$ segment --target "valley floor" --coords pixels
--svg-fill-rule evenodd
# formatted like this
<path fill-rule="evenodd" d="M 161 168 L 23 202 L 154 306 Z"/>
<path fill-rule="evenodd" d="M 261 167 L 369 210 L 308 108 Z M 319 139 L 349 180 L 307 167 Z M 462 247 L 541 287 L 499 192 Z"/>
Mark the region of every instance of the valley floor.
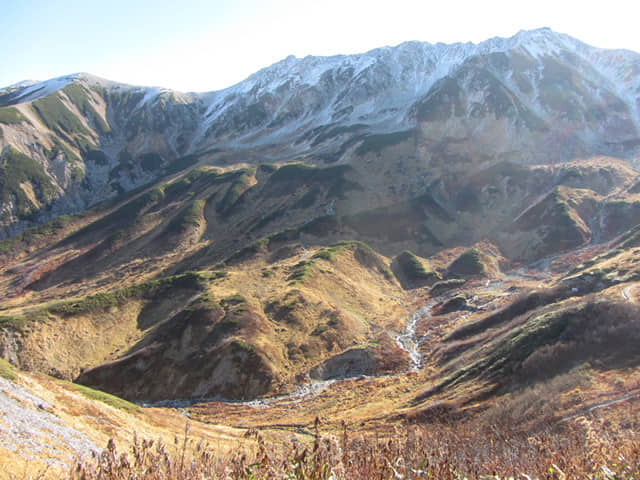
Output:
<path fill-rule="evenodd" d="M 195 242 L 177 258 L 167 255 L 154 264 L 104 256 L 107 268 L 76 276 L 76 255 L 47 247 L 21 252 L 0 268 L 1 327 L 0 354 L 9 360 L 0 362 L 0 478 L 284 478 L 480 478 L 484 476 L 535 478 L 633 478 L 639 471 L 640 361 L 637 346 L 640 339 L 640 253 L 634 232 L 603 245 L 589 245 L 524 266 L 510 262 L 489 242 L 442 251 L 426 260 L 407 252 L 389 260 L 361 242 L 339 242 L 329 246 L 265 242 L 242 249 L 223 262 L 186 269 L 204 247 Z M 476 271 L 455 275 L 453 265 L 462 257 Z M 131 477 L 136 468 L 156 477 Z"/>

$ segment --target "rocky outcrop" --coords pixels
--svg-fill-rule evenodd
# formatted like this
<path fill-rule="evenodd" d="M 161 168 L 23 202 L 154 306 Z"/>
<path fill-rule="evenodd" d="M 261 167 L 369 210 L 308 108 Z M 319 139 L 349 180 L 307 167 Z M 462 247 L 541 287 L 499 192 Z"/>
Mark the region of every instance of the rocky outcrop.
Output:
<path fill-rule="evenodd" d="M 325 380 L 345 378 L 366 375 L 386 375 L 408 370 L 409 364 L 409 358 L 407 352 L 400 348 L 389 335 L 385 334 L 369 345 L 362 347 L 351 348 L 320 363 L 312 368 L 309 372 L 309 378 L 316 380 Z"/>
<path fill-rule="evenodd" d="M 374 371 L 374 361 L 372 352 L 365 348 L 353 348 L 346 351 L 325 361 L 311 369 L 309 373 L 310 378 L 317 380 L 324 380 L 344 378 L 363 375 L 372 375 Z"/>

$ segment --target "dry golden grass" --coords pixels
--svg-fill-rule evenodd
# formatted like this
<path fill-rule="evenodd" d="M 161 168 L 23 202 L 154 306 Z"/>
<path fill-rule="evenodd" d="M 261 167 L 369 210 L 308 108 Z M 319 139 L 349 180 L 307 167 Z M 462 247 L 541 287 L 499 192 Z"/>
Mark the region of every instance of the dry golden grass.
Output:
<path fill-rule="evenodd" d="M 39 374 L 31 374 L 13 369 L 16 375 L 15 381 L 46 406 L 37 408 L 52 416 L 53 422 L 73 429 L 98 446 L 106 445 L 110 439 L 125 449 L 129 449 L 135 432 L 142 437 L 169 444 L 184 433 L 186 418 L 180 411 L 167 408 L 141 408 L 129 405 L 105 395 L 82 388 Z M 49 438 L 50 432 L 44 430 L 38 435 L 23 439 L 23 443 L 17 444 L 17 450 L 0 447 L 0 479 L 50 478 L 54 479 L 65 478 L 65 472 L 73 463 L 73 457 L 79 458 L 79 453 L 70 446 L 62 443 L 60 438 Z M 245 429 L 237 429 L 222 425 L 211 425 L 195 421 L 190 424 L 190 447 L 197 442 L 205 442 L 217 450 L 226 451 L 241 448 L 249 452 L 255 450 L 257 444 L 255 439 L 244 439 Z M 275 430 L 263 433 L 266 440 L 278 444 L 290 440 L 291 436 Z M 90 451 L 81 452 L 83 457 L 92 455 Z M 35 407 L 24 404 L 29 410 Z M 55 449 L 50 449 L 48 445 L 55 445 Z M 0 426 L 4 423 L 0 415 Z M 5 393 L 11 398 L 11 393 Z"/>
<path fill-rule="evenodd" d="M 187 410 L 190 420 L 170 409 L 118 409 L 92 399 L 47 377 L 19 373 L 19 382 L 50 403 L 55 402 L 55 415 L 89 436 L 96 444 L 108 446 L 103 452 L 78 461 L 68 474 L 64 469 L 44 466 L 42 457 L 30 462 L 19 455 L 3 452 L 1 478 L 140 479 L 349 479 L 557 478 L 632 479 L 640 473 L 640 444 L 637 434 L 640 423 L 639 397 L 628 396 L 640 392 L 640 374 L 636 368 L 613 371 L 575 371 L 550 383 L 542 384 L 489 401 L 466 405 L 459 402 L 441 403 L 419 418 L 410 414 L 389 417 L 395 402 L 412 394 L 404 390 L 417 378 L 416 374 L 385 378 L 356 379 L 338 382 L 314 399 L 262 408 L 223 404 L 202 405 Z M 239 429 L 218 425 L 222 423 L 242 425 Z"/>
<path fill-rule="evenodd" d="M 586 419 L 578 426 L 546 431 L 531 435 L 488 424 L 471 423 L 452 426 L 437 424 L 390 429 L 383 435 L 361 435 L 345 427 L 336 435 L 321 435 L 320 422 L 316 418 L 311 443 L 295 441 L 280 448 L 268 443 L 257 430 L 247 430 L 247 437 L 256 436 L 258 449 L 252 453 L 244 450 L 225 452 L 202 443 L 190 447 L 188 427 L 182 439 L 176 439 L 171 447 L 165 443 L 135 439 L 129 451 L 119 451 L 111 439 L 105 450 L 90 461 L 80 462 L 70 474 L 71 479 L 115 479 L 128 478 L 151 479 L 303 479 L 307 480 L 342 479 L 426 479 L 535 478 L 556 479 L 579 478 L 602 479 L 633 479 L 640 473 L 640 444 L 634 432 L 614 436 L 601 424 Z"/>
<path fill-rule="evenodd" d="M 208 293 L 217 303 L 229 296 L 240 294 L 246 299 L 248 306 L 270 326 L 266 332 L 257 332 L 249 340 L 271 354 L 279 370 L 289 372 L 291 378 L 319 362 L 353 344 L 363 344 L 386 330 L 402 331 L 407 312 L 401 306 L 405 294 L 395 281 L 385 278 L 383 273 L 366 268 L 355 259 L 351 250 L 345 249 L 333 262 L 317 258 L 309 269 L 311 274 L 303 282 L 292 282 L 291 273 L 299 261 L 325 249 L 309 247 L 310 251 L 294 250 L 290 255 L 274 261 L 266 254 L 226 268 L 227 276 L 209 284 Z M 41 321 L 31 322 L 22 339 L 21 359 L 25 368 L 57 374 L 70 379 L 78 375 L 81 368 L 92 367 L 123 355 L 149 333 L 148 326 L 140 325 L 140 315 L 147 306 L 147 300 L 134 298 L 117 304 L 104 311 L 87 312 L 64 316 L 48 313 L 42 315 Z M 170 256 L 136 261 L 136 265 L 114 263 L 115 267 L 86 282 L 67 282 L 14 298 L 5 304 L 0 316 L 9 317 L 46 309 L 50 299 L 80 298 L 88 294 L 105 293 L 149 280 L 154 274 L 180 260 L 187 252 L 176 258 Z M 166 320 L 167 315 L 183 305 L 186 298 L 178 292 L 166 297 L 164 308 L 157 308 L 156 321 Z M 294 352 L 301 348 L 306 354 L 300 356 L 301 361 L 292 358 L 286 368 L 282 365 L 289 349 Z M 10 292 L 9 279 L 14 279 L 22 267 L 15 266 L 6 272 L 7 283 L 4 293 Z M 282 307 L 291 307 L 289 318 L 282 317 Z"/>

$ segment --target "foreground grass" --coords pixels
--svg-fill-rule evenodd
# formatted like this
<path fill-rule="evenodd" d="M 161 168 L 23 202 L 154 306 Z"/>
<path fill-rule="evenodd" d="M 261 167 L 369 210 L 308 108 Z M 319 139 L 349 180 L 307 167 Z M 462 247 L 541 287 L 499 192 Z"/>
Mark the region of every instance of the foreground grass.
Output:
<path fill-rule="evenodd" d="M 134 439 L 130 452 L 121 452 L 111 440 L 106 449 L 91 460 L 77 465 L 69 478 L 90 480 L 131 478 L 142 479 L 297 479 L 314 480 L 335 479 L 490 479 L 523 478 L 559 479 L 574 478 L 603 479 L 633 479 L 640 474 L 640 445 L 634 436 L 609 436 L 605 430 L 596 431 L 592 422 L 585 426 L 566 427 L 561 430 L 530 435 L 514 430 L 508 431 L 495 425 L 466 424 L 451 426 L 440 424 L 398 427 L 378 436 L 355 435 L 344 428 L 340 435 L 319 435 L 317 418 L 313 442 L 305 445 L 294 439 L 290 445 L 276 446 L 266 444 L 257 429 L 248 430 L 245 436 L 256 440 L 257 448 L 226 453 L 216 452 L 203 443 L 195 444 L 188 436 L 188 427 L 183 441 L 176 439 L 174 447 L 157 442 Z"/>

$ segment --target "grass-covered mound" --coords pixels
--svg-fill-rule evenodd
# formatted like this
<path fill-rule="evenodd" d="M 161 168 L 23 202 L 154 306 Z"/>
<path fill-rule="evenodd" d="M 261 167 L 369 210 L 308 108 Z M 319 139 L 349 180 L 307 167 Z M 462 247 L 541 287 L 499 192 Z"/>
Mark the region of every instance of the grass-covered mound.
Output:
<path fill-rule="evenodd" d="M 517 232 L 526 233 L 529 240 L 522 246 L 522 250 L 519 256 L 525 259 L 539 258 L 575 248 L 585 244 L 591 238 L 592 232 L 579 213 L 593 211 L 597 202 L 597 198 L 592 190 L 586 189 L 575 189 L 562 186 L 558 186 L 524 211 L 516 218 L 510 228 L 513 233 Z M 611 214 L 613 202 L 609 202 L 603 208 L 603 212 L 609 212 L 608 216 L 616 216 Z M 625 222 L 629 222 L 630 217 L 626 212 L 623 216 Z"/>
<path fill-rule="evenodd" d="M 376 270 L 388 279 L 393 278 L 393 275 L 383 260 L 370 246 L 363 242 L 359 241 L 340 241 L 328 248 L 320 251 L 313 256 L 314 259 L 320 258 L 332 262 L 336 260 L 336 257 L 346 251 L 352 251 L 355 258 L 362 266 Z"/>
<path fill-rule="evenodd" d="M 441 315 L 451 313 L 462 309 L 467 306 L 467 297 L 463 294 L 459 294 L 445 301 L 440 308 L 439 312 Z"/>
<path fill-rule="evenodd" d="M 452 278 L 450 279 L 439 281 L 432 285 L 430 292 L 431 296 L 437 296 L 447 291 L 461 287 L 462 285 L 466 283 L 465 279 Z"/>
<path fill-rule="evenodd" d="M 81 394 L 90 399 L 104 403 L 114 408 L 135 411 L 139 409 L 137 405 L 122 399 L 116 396 L 75 383 L 64 381 L 63 385 L 68 388 Z"/>
<path fill-rule="evenodd" d="M 162 401 L 170 399 L 221 397 L 240 400 L 265 394 L 271 390 L 278 374 L 274 369 L 270 354 L 257 338 L 261 332 L 269 331 L 269 326 L 263 315 L 248 304 L 243 296 L 235 294 L 216 300 L 209 295 L 201 296 L 189 306 L 158 326 L 127 355 L 84 371 L 75 381 L 79 383 L 134 401 Z"/>
<path fill-rule="evenodd" d="M 410 288 L 414 288 L 426 285 L 431 285 L 441 279 L 440 275 L 436 272 L 429 269 L 422 260 L 410 251 L 404 251 L 396 257 L 394 262 L 396 267 L 397 275 L 406 286 Z"/>
<path fill-rule="evenodd" d="M 487 273 L 487 267 L 482 253 L 477 248 L 471 248 L 464 252 L 449 265 L 448 269 L 448 273 L 454 276 L 483 275 Z"/>

